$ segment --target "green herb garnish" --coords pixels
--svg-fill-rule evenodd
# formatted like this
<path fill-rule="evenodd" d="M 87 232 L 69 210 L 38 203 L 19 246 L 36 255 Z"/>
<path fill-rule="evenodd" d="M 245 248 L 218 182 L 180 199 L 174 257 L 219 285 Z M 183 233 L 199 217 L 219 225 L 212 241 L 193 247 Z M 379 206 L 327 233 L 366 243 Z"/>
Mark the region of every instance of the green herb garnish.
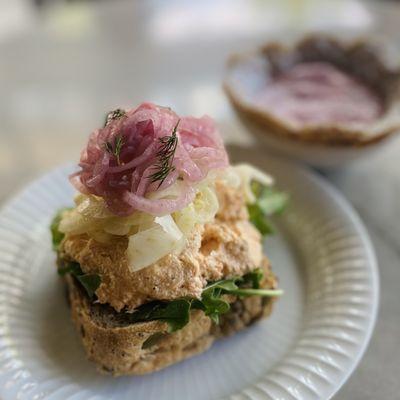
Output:
<path fill-rule="evenodd" d="M 76 278 L 84 288 L 90 298 L 93 298 L 95 293 L 101 282 L 100 276 L 96 274 L 85 274 L 81 269 L 79 263 L 73 262 L 62 262 L 58 269 L 58 273 L 61 277 L 67 274 L 70 274 Z M 59 231 L 59 225 L 64 211 L 69 210 L 69 208 L 64 208 L 57 213 L 52 222 L 50 227 L 52 235 L 53 248 L 55 251 L 59 250 L 59 246 L 61 242 L 65 235 Z"/>
<path fill-rule="evenodd" d="M 169 326 L 169 332 L 173 332 L 182 328 L 189 322 L 189 316 L 191 305 L 190 300 L 183 299 L 179 299 L 169 302 L 163 302 L 157 301 L 145 304 L 138 308 L 130 317 L 131 322 L 144 322 L 156 320 L 167 322 Z"/>
<path fill-rule="evenodd" d="M 248 204 L 247 207 L 249 214 L 249 219 L 258 230 L 264 236 L 271 234 L 275 231 L 274 230 L 271 224 L 268 220 L 268 217 L 274 214 L 281 213 L 288 203 L 288 195 L 275 189 L 274 188 L 262 185 L 258 182 L 252 181 L 252 190 L 256 198 L 256 202 L 252 204 Z"/>
<path fill-rule="evenodd" d="M 202 309 L 207 316 L 209 316 L 217 325 L 219 322 L 219 315 L 227 313 L 230 309 L 230 304 L 226 300 L 222 299 L 222 295 L 224 290 L 232 290 L 233 288 L 237 288 L 233 280 L 225 280 L 223 281 L 219 281 L 211 284 L 203 290 L 201 300 L 194 300 L 193 308 L 198 309 Z"/>
<path fill-rule="evenodd" d="M 95 292 L 101 283 L 101 277 L 97 274 L 85 274 L 81 269 L 79 263 L 74 262 L 63 262 L 61 266 L 58 269 L 58 274 L 61 276 L 65 276 L 66 274 L 70 274 L 76 278 L 86 291 L 90 299 L 94 299 Z"/>
<path fill-rule="evenodd" d="M 156 332 L 148 337 L 143 343 L 142 345 L 142 349 L 146 349 L 151 347 L 158 343 L 159 341 L 169 335 L 167 334 L 169 333 L 160 332 Z"/>
<path fill-rule="evenodd" d="M 241 282 L 240 286 L 243 287 L 250 287 L 255 289 L 259 289 L 260 288 L 260 284 L 264 276 L 264 271 L 260 268 L 256 268 L 256 269 L 246 274 L 241 278 Z"/>
<path fill-rule="evenodd" d="M 120 158 L 120 156 L 121 150 L 124 144 L 123 140 L 121 135 L 117 135 L 116 137 L 115 135 L 114 141 L 113 143 L 109 142 L 108 141 L 104 143 L 105 150 L 116 158 L 118 166 L 119 165 L 121 165 Z"/>
<path fill-rule="evenodd" d="M 158 159 L 156 166 L 155 164 L 156 172 L 152 173 L 149 177 L 152 183 L 155 182 L 159 182 L 158 188 L 160 187 L 169 174 L 171 172 L 175 170 L 175 168 L 173 165 L 173 161 L 178 142 L 178 138 L 176 134 L 177 130 L 180 121 L 179 119 L 176 125 L 173 130 L 172 134 L 169 136 L 160 137 L 159 141 L 161 145 L 156 155 Z"/>
<path fill-rule="evenodd" d="M 112 121 L 121 118 L 126 115 L 126 112 L 122 109 L 117 109 L 107 113 L 104 124 L 104 128 L 105 127 Z"/>
<path fill-rule="evenodd" d="M 211 283 L 205 287 L 202 293 L 201 299 L 178 299 L 173 301 L 167 302 L 156 301 L 142 305 L 135 312 L 130 315 L 131 322 L 146 322 L 156 320 L 167 322 L 169 326 L 169 332 L 173 332 L 184 327 L 189 322 L 191 309 L 200 309 L 216 323 L 219 323 L 220 315 L 227 313 L 230 309 L 230 305 L 222 296 L 229 294 L 241 297 L 256 296 L 273 297 L 282 295 L 283 291 L 278 289 L 259 289 L 260 283 L 263 277 L 263 273 L 261 269 L 256 269 L 242 277 L 222 280 Z"/>
<path fill-rule="evenodd" d="M 70 208 L 64 208 L 59 210 L 53 219 L 50 226 L 51 236 L 52 234 L 52 242 L 53 250 L 57 251 L 59 248 L 59 246 L 65 235 L 61 232 L 59 230 L 59 225 L 61 221 L 63 213 L 66 211 L 70 210 Z"/>
<path fill-rule="evenodd" d="M 66 274 L 70 274 L 74 276 L 81 275 L 83 275 L 81 268 L 79 263 L 74 262 L 70 261 L 72 262 L 62 262 L 57 271 L 60 276 L 65 276 Z"/>
<path fill-rule="evenodd" d="M 265 215 L 257 203 L 253 203 L 255 204 L 248 204 L 247 207 L 249 215 L 249 219 L 251 223 L 255 226 L 262 236 L 266 236 L 273 233 L 274 231 L 272 226 L 268 220 L 267 220 Z"/>
<path fill-rule="evenodd" d="M 76 275 L 77 280 L 78 280 L 85 289 L 88 295 L 92 300 L 94 296 L 97 289 L 100 285 L 101 283 L 101 279 L 99 275 L 97 274 L 84 274 L 82 275 Z"/>

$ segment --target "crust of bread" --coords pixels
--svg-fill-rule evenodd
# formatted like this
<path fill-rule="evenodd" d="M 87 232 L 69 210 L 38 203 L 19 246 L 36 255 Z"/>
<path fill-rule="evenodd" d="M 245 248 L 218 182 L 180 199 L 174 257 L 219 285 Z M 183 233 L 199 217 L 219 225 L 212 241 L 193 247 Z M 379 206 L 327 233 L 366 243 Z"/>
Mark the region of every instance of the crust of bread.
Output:
<path fill-rule="evenodd" d="M 341 42 L 327 36 L 321 35 L 309 37 L 298 43 L 293 47 L 287 47 L 279 43 L 273 42 L 267 44 L 260 51 L 249 54 L 238 54 L 231 56 L 227 63 L 227 74 L 224 84 L 224 89 L 231 103 L 244 123 L 261 133 L 278 137 L 285 140 L 307 143 L 313 145 L 351 147 L 360 147 L 372 145 L 385 139 L 394 133 L 400 130 L 400 115 L 397 111 L 400 103 L 399 89 L 400 75 L 400 68 L 392 69 L 386 65 L 384 58 L 367 41 Z M 282 65 L 293 64 L 300 60 L 307 61 L 326 61 L 331 62 L 357 76 L 381 95 L 385 105 L 385 113 L 374 123 L 369 125 L 363 129 L 348 128 L 343 125 L 335 125 L 307 126 L 299 128 L 295 128 L 270 112 L 254 107 L 251 102 L 246 101 L 230 79 L 232 72 L 238 66 L 254 62 L 254 60 L 263 60 L 269 67 L 264 70 L 279 71 Z M 348 60 L 344 65 L 342 59 Z M 369 66 L 364 69 L 359 66 Z"/>
<path fill-rule="evenodd" d="M 272 310 L 273 298 L 264 298 L 257 296 L 239 299 L 234 296 L 228 296 L 231 303 L 231 311 L 221 316 L 220 324 L 216 325 L 200 310 L 191 310 L 190 321 L 184 328 L 173 333 L 168 333 L 168 327 L 165 322 L 155 321 L 143 323 L 129 323 L 123 317 L 123 313 L 118 313 L 109 306 L 92 303 L 74 278 L 67 275 L 66 279 L 72 319 L 82 340 L 84 348 L 88 358 L 95 362 L 99 371 L 117 376 L 124 375 L 140 375 L 150 373 L 161 369 L 207 350 L 218 338 L 230 335 L 252 324 L 256 321 L 270 314 Z M 261 286 L 265 288 L 275 288 L 277 284 L 276 279 L 270 270 L 268 262 L 265 258 L 263 264 L 265 275 Z M 154 339 L 153 345 L 149 345 L 150 338 Z"/>

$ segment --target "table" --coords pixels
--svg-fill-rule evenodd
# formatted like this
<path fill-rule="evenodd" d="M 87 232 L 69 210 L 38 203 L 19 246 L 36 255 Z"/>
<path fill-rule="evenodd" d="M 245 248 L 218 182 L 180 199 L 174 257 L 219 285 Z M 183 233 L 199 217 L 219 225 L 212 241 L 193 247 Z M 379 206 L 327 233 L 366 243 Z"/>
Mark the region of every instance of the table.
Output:
<path fill-rule="evenodd" d="M 200 114 L 208 113 L 217 118 L 226 142 L 245 144 L 251 143 L 251 137 L 239 128 L 221 89 L 224 60 L 231 52 L 255 47 L 267 39 L 295 37 L 308 30 L 323 29 L 345 35 L 376 33 L 386 35 L 394 42 L 399 39 L 400 6 L 396 3 L 368 2 L 353 0 L 332 1 L 310 0 L 261 1 L 229 0 L 192 2 L 172 1 L 115 1 L 63 3 L 53 1 L 49 7 L 37 9 L 29 2 L 22 0 L 10 2 L 0 0 L 0 89 L 0 205 L 31 180 L 55 166 L 76 159 L 91 129 L 102 123 L 104 111 L 121 106 L 132 106 L 146 99 L 173 107 L 180 113 Z M 373 157 L 337 171 L 323 173 L 347 197 L 362 217 L 373 240 L 379 261 L 381 280 L 381 307 L 375 332 L 368 350 L 359 367 L 334 399 L 399 399 L 400 385 L 400 309 L 398 305 L 400 274 L 400 171 L 399 164 L 400 140 L 394 140 L 391 145 Z"/>

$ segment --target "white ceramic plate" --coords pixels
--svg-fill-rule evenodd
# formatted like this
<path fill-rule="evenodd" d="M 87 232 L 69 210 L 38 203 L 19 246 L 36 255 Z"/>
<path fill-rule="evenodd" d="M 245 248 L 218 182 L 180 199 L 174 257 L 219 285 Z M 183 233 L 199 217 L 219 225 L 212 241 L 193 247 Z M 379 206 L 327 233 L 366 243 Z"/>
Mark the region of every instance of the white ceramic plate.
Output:
<path fill-rule="evenodd" d="M 284 216 L 279 219 L 276 236 L 266 241 L 266 249 L 286 294 L 277 304 L 271 318 L 235 336 L 218 342 L 208 352 L 149 376 L 115 378 L 97 375 L 92 364 L 86 361 L 81 345 L 70 320 L 63 286 L 56 274 L 48 227 L 51 217 L 58 208 L 69 204 L 73 191 L 65 177 L 72 168 L 61 168 L 33 183 L 2 211 L 0 219 L 0 397 L 4 400 L 42 399 L 61 400 L 161 399 L 186 400 L 231 398 L 236 400 L 285 399 L 328 399 L 335 393 L 354 369 L 365 349 L 373 329 L 378 303 L 378 278 L 374 253 L 363 225 L 346 201 L 330 186 L 321 179 L 301 167 L 274 159 L 265 160 L 260 154 L 236 149 L 236 158 L 246 158 L 276 176 L 279 186 L 291 194 L 291 204 Z"/>

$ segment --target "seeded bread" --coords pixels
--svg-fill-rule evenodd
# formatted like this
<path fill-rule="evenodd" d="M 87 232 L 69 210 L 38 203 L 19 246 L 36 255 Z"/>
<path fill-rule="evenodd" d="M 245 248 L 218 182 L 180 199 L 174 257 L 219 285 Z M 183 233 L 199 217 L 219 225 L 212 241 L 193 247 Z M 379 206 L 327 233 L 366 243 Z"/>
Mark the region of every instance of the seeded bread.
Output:
<path fill-rule="evenodd" d="M 122 375 L 140 375 L 156 371 L 205 351 L 212 345 L 215 340 L 221 337 L 230 335 L 252 324 L 263 317 L 267 316 L 272 312 L 273 299 L 256 296 L 240 299 L 234 296 L 226 297 L 231 304 L 231 309 L 228 313 L 221 316 L 220 324 L 216 325 L 200 310 L 191 310 L 190 321 L 184 328 L 173 333 L 168 333 L 168 327 L 167 323 L 156 321 L 141 323 L 130 323 L 124 312 L 117 312 L 110 306 L 91 302 L 84 291 L 73 277 L 67 275 L 66 280 L 72 318 L 81 337 L 88 358 L 96 363 L 99 371 L 117 376 Z M 265 273 L 261 286 L 265 288 L 276 288 L 276 279 L 270 270 L 268 262 L 265 258 L 263 265 Z"/>

